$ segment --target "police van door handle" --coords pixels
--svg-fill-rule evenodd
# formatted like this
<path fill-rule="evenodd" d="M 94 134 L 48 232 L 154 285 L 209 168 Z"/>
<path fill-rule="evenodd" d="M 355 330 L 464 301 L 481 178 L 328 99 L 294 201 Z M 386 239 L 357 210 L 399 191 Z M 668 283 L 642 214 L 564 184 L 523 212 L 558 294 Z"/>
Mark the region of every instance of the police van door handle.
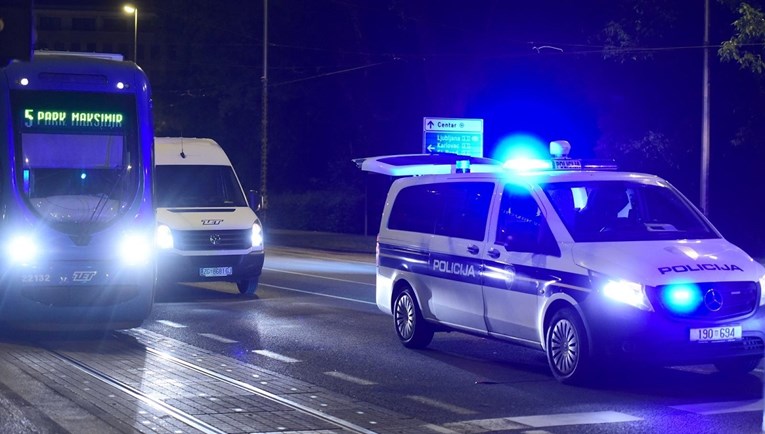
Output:
<path fill-rule="evenodd" d="M 471 254 L 473 255 L 477 255 L 479 252 L 479 250 L 478 246 L 474 245 L 471 245 L 467 247 L 467 251 Z"/>
<path fill-rule="evenodd" d="M 499 250 L 492 248 L 487 251 L 488 256 L 494 259 L 498 259 L 500 257 L 500 253 Z"/>

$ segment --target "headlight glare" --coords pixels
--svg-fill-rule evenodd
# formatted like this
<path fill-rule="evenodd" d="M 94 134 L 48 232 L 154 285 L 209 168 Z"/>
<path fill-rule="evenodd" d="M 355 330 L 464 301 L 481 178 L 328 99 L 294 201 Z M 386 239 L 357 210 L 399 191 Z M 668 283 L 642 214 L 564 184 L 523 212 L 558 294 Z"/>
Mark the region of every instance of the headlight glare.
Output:
<path fill-rule="evenodd" d="M 33 237 L 26 235 L 17 235 L 12 238 L 7 245 L 6 248 L 7 257 L 16 263 L 27 263 L 35 259 L 38 254 L 38 246 L 36 241 Z"/>
<path fill-rule="evenodd" d="M 119 250 L 121 258 L 126 265 L 143 265 L 149 262 L 150 257 L 152 253 L 150 243 L 143 234 L 133 233 L 125 233 L 120 242 Z"/>
<path fill-rule="evenodd" d="M 155 236 L 155 243 L 159 249 L 172 249 L 174 246 L 174 242 L 172 232 L 170 228 L 166 225 L 162 224 L 157 226 Z"/>
<path fill-rule="evenodd" d="M 759 305 L 761 306 L 765 305 L 765 275 L 763 275 L 759 280 L 760 298 Z"/>
<path fill-rule="evenodd" d="M 610 278 L 603 276 L 593 279 L 594 287 L 600 291 L 606 298 L 629 305 L 642 310 L 653 311 L 653 307 L 647 297 L 644 285 L 626 280 Z"/>
<path fill-rule="evenodd" d="M 252 227 L 252 235 L 251 237 L 252 247 L 262 247 L 263 243 L 263 234 L 262 227 L 260 223 L 256 221 Z"/>

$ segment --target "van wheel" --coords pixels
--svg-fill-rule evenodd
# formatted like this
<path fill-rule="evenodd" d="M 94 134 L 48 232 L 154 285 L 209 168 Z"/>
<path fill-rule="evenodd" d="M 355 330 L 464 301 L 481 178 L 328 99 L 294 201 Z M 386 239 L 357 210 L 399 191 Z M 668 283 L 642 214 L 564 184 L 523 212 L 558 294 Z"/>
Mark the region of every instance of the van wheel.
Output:
<path fill-rule="evenodd" d="M 757 356 L 752 357 L 742 357 L 719 361 L 714 363 L 715 366 L 720 373 L 730 375 L 741 375 L 749 373 L 759 365 L 761 357 Z"/>
<path fill-rule="evenodd" d="M 426 322 L 422 316 L 412 289 L 407 287 L 396 297 L 393 310 L 395 330 L 398 336 L 403 345 L 408 348 L 425 348 L 431 341 L 434 334 L 433 328 Z"/>
<path fill-rule="evenodd" d="M 237 287 L 240 293 L 244 295 L 254 295 L 257 289 L 259 281 L 259 277 L 256 277 L 248 280 L 244 280 L 236 282 Z"/>
<path fill-rule="evenodd" d="M 549 365 L 556 380 L 568 384 L 581 384 L 590 379 L 592 362 L 589 352 L 589 346 L 584 325 L 577 313 L 571 308 L 564 308 L 555 313 L 546 332 L 546 352 Z"/>

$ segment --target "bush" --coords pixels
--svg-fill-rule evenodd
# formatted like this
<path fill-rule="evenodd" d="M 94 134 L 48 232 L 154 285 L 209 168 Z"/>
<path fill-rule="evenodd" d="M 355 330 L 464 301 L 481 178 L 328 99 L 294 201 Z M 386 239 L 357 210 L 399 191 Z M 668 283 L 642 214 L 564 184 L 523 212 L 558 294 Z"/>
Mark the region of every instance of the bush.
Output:
<path fill-rule="evenodd" d="M 279 193 L 275 193 L 268 197 L 269 202 L 268 209 L 265 214 L 265 224 L 266 228 L 301 230 L 359 234 L 363 232 L 364 220 L 364 194 L 346 189 L 342 190 L 331 190 Z"/>

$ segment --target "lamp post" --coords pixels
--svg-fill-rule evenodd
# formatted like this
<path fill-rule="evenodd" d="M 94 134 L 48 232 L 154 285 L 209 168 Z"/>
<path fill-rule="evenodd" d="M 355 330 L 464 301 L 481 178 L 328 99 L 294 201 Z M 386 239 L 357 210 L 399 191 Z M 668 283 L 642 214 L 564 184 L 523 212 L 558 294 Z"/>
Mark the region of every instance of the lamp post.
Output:
<path fill-rule="evenodd" d="M 137 30 L 138 22 L 138 9 L 132 5 L 128 4 L 123 6 L 123 10 L 128 14 L 133 14 L 134 18 L 134 54 L 133 59 L 136 64 L 137 62 L 137 40 L 138 28 Z"/>
<path fill-rule="evenodd" d="M 264 15 L 263 22 L 263 70 L 261 79 L 262 89 L 262 113 L 261 124 L 262 128 L 261 135 L 261 183 L 260 187 L 263 212 L 262 218 L 265 218 L 268 211 L 267 169 L 268 149 L 268 0 L 263 0 L 263 11 Z"/>

